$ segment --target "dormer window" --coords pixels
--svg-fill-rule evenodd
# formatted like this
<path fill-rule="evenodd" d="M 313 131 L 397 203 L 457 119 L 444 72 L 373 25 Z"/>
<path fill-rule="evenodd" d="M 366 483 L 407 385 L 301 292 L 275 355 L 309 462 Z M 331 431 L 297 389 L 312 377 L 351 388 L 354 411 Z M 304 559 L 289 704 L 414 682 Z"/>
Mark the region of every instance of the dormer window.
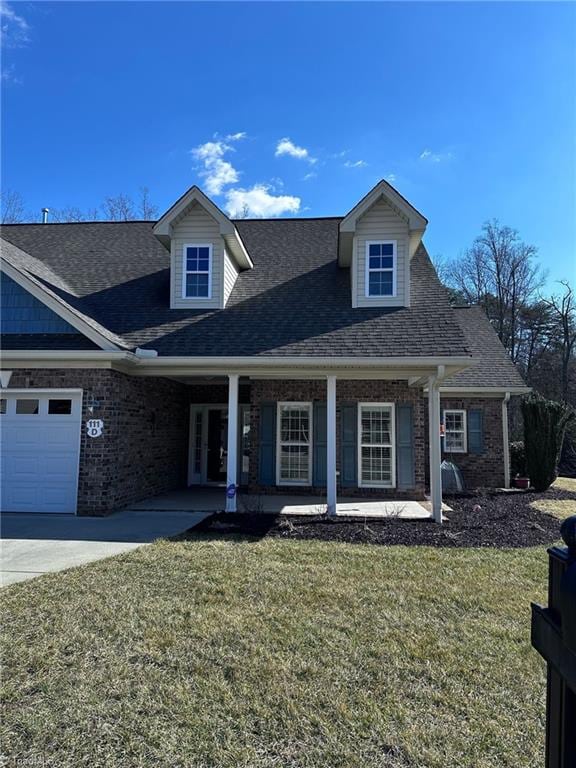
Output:
<path fill-rule="evenodd" d="M 211 299 L 212 265 L 212 244 L 188 244 L 184 246 L 183 263 L 183 271 L 184 277 L 183 284 L 183 298 L 206 299 Z"/>
<path fill-rule="evenodd" d="M 366 297 L 394 297 L 396 293 L 396 263 L 397 241 L 392 241 L 366 242 L 366 272 L 365 293 Z"/>

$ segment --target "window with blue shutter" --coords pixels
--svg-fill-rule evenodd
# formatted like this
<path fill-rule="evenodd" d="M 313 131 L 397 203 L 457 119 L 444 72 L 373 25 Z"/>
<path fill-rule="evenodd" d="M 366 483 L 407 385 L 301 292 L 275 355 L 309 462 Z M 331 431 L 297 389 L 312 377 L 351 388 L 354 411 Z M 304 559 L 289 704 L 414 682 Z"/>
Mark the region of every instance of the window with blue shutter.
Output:
<path fill-rule="evenodd" d="M 341 456 L 340 483 L 342 487 L 357 487 L 357 404 L 343 404 L 340 410 L 341 422 L 340 426 L 341 430 Z"/>
<path fill-rule="evenodd" d="M 327 461 L 327 408 L 326 403 L 314 402 L 313 422 L 314 426 L 313 435 L 313 485 L 317 487 L 326 487 Z"/>
<path fill-rule="evenodd" d="M 468 411 L 468 452 L 474 454 L 480 454 L 484 452 L 484 415 L 482 410 L 478 409 L 473 409 Z"/>
<path fill-rule="evenodd" d="M 397 423 L 397 484 L 398 488 L 403 489 L 413 488 L 415 483 L 414 466 L 414 440 L 413 417 L 413 408 L 411 404 L 398 404 L 396 409 Z"/>
<path fill-rule="evenodd" d="M 274 486 L 276 482 L 276 402 L 268 402 L 261 404 L 260 409 L 259 462 L 259 480 L 262 485 Z"/>

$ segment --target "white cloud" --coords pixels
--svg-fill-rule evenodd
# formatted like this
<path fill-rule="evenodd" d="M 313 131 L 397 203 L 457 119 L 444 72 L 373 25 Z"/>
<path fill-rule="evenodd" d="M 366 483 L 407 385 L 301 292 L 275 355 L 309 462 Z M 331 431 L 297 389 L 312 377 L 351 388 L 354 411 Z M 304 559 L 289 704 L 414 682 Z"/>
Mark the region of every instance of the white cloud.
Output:
<path fill-rule="evenodd" d="M 307 181 L 317 177 L 318 174 L 315 172 L 310 172 L 306 174 L 305 175 L 302 180 L 305 181 Z"/>
<path fill-rule="evenodd" d="M 247 133 L 245 132 L 239 132 L 232 134 L 228 134 L 226 137 L 226 141 L 238 141 L 243 139 L 247 137 Z"/>
<path fill-rule="evenodd" d="M 231 217 L 248 216 L 258 218 L 276 217 L 286 213 L 297 213 L 300 209 L 301 201 L 299 197 L 287 195 L 274 195 L 270 193 L 270 187 L 263 184 L 256 184 L 248 189 L 235 188 L 227 191 L 225 209 Z"/>
<path fill-rule="evenodd" d="M 310 163 L 313 164 L 317 162 L 316 158 L 311 157 L 308 150 L 306 148 L 295 145 L 289 138 L 282 138 L 278 143 L 276 147 L 275 156 L 287 155 L 298 159 L 305 160 Z"/>
<path fill-rule="evenodd" d="M 14 65 L 10 65 L 0 71 L 0 80 L 6 84 L 10 83 L 19 85 L 22 84 L 22 79 L 15 74 L 15 69 Z"/>
<path fill-rule="evenodd" d="M 445 161 L 450 160 L 454 157 L 451 152 L 441 153 L 435 153 L 427 148 L 420 154 L 419 158 L 420 160 L 429 162 L 434 163 L 439 163 Z"/>
<path fill-rule="evenodd" d="M 0 31 L 3 44 L 8 45 L 20 45 L 28 42 L 28 37 L 29 27 L 28 23 L 23 17 L 16 13 L 12 7 L 4 0 L 0 0 Z"/>
<path fill-rule="evenodd" d="M 393 173 L 389 173 L 384 179 L 390 183 L 392 183 L 396 181 L 396 175 Z"/>
<path fill-rule="evenodd" d="M 223 159 L 227 152 L 234 151 L 233 147 L 224 140 L 213 140 L 200 145 L 191 150 L 192 156 L 202 164 L 205 168 L 198 174 L 204 179 L 207 192 L 212 195 L 220 195 L 225 186 L 236 183 L 239 179 L 239 173 L 229 161 Z M 227 138 L 233 142 L 244 136 L 240 134 L 234 134 Z"/>
<path fill-rule="evenodd" d="M 344 167 L 351 168 L 358 168 L 365 167 L 369 164 L 365 161 L 363 160 L 360 160 L 356 161 L 347 161 L 344 163 Z"/>

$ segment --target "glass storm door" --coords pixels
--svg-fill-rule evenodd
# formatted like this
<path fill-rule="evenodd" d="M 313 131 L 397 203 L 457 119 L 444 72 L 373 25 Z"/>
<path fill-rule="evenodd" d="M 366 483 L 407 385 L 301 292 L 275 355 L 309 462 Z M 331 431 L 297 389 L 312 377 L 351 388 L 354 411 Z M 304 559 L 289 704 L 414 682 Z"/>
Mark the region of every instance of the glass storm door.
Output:
<path fill-rule="evenodd" d="M 227 409 L 209 409 L 208 414 L 207 455 L 206 472 L 207 482 L 226 482 L 227 458 L 227 443 L 228 421 Z"/>

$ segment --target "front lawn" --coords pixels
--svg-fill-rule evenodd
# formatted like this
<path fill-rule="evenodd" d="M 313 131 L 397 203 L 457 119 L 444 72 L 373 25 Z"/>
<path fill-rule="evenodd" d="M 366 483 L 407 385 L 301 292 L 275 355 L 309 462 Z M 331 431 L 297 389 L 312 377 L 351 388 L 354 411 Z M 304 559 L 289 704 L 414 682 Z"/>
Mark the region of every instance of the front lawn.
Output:
<path fill-rule="evenodd" d="M 538 766 L 542 764 L 545 684 L 544 664 L 529 644 L 530 600 L 545 601 L 547 558 L 543 547 L 514 550 L 415 548 L 276 540 L 205 539 L 158 543 L 116 558 L 3 589 L 3 711 L 1 741 L 8 765 L 34 764 L 64 768 L 201 768 L 273 768 L 291 766 L 302 768 L 466 768 Z"/>

